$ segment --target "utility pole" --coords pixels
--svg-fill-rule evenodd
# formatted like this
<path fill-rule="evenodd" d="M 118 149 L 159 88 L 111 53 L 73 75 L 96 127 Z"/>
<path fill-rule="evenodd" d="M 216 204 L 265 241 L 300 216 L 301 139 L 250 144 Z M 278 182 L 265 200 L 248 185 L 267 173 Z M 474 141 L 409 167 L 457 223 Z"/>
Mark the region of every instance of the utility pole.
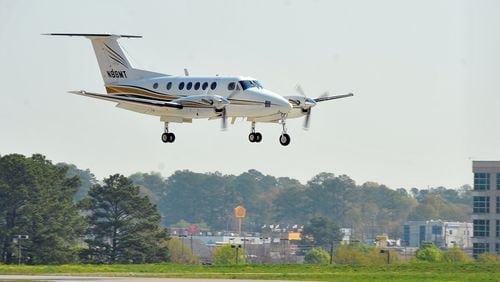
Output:
<path fill-rule="evenodd" d="M 332 240 L 330 248 L 330 259 L 329 264 L 333 264 L 333 253 L 334 247 L 334 243 Z"/>
<path fill-rule="evenodd" d="M 243 245 L 239 244 L 237 245 L 231 245 L 231 248 L 235 248 L 235 258 L 236 264 L 239 264 L 239 257 L 238 252 L 239 254 L 238 250 L 243 247 L 241 246 Z"/>

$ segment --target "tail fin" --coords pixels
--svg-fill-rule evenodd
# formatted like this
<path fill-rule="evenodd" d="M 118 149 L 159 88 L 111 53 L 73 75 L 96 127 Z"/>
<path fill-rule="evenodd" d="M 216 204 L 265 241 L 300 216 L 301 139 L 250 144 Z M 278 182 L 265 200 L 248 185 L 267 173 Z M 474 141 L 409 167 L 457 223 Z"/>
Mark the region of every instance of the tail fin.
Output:
<path fill-rule="evenodd" d="M 45 35 L 62 36 L 78 36 L 85 37 L 91 40 L 97 59 L 103 80 L 106 85 L 128 80 L 137 80 L 151 77 L 166 76 L 166 74 L 157 73 L 133 68 L 119 45 L 117 41 L 120 38 L 142 38 L 142 36 L 128 35 L 100 34 L 84 34 L 62 33 L 51 33 Z"/>

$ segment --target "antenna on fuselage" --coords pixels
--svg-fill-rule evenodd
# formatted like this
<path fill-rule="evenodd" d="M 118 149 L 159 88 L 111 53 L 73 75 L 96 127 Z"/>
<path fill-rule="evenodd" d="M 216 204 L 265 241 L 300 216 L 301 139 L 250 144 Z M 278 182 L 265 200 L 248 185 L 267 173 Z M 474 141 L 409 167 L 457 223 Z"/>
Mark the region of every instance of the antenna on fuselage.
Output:
<path fill-rule="evenodd" d="M 184 68 L 184 72 L 185 76 L 189 76 L 189 72 L 187 68 Z"/>

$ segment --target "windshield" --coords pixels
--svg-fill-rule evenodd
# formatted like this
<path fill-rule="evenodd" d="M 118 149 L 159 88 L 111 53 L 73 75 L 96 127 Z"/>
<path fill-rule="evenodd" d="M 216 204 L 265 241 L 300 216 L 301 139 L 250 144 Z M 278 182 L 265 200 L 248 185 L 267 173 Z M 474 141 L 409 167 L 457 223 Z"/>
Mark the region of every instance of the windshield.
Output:
<path fill-rule="evenodd" d="M 258 81 L 254 80 L 243 80 L 239 81 L 239 83 L 243 90 L 245 90 L 249 88 L 255 87 L 259 88 L 263 88 L 261 84 Z"/>

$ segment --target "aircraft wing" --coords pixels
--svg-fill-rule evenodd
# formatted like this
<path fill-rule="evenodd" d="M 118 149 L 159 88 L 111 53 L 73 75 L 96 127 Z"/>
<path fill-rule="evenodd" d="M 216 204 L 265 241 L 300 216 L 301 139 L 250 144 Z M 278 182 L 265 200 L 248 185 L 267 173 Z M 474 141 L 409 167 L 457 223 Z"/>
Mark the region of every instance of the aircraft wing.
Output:
<path fill-rule="evenodd" d="M 315 102 L 319 102 L 331 100 L 336 99 L 344 98 L 353 96 L 353 93 L 350 93 L 346 94 L 330 96 L 323 96 L 313 99 Z"/>
<path fill-rule="evenodd" d="M 178 103 L 164 101 L 145 99 L 122 96 L 111 95 L 87 92 L 82 90 L 80 91 L 69 91 L 69 93 L 108 101 L 115 102 L 122 104 L 126 104 L 140 106 L 146 106 L 162 108 L 171 108 L 182 109 L 184 106 Z"/>

